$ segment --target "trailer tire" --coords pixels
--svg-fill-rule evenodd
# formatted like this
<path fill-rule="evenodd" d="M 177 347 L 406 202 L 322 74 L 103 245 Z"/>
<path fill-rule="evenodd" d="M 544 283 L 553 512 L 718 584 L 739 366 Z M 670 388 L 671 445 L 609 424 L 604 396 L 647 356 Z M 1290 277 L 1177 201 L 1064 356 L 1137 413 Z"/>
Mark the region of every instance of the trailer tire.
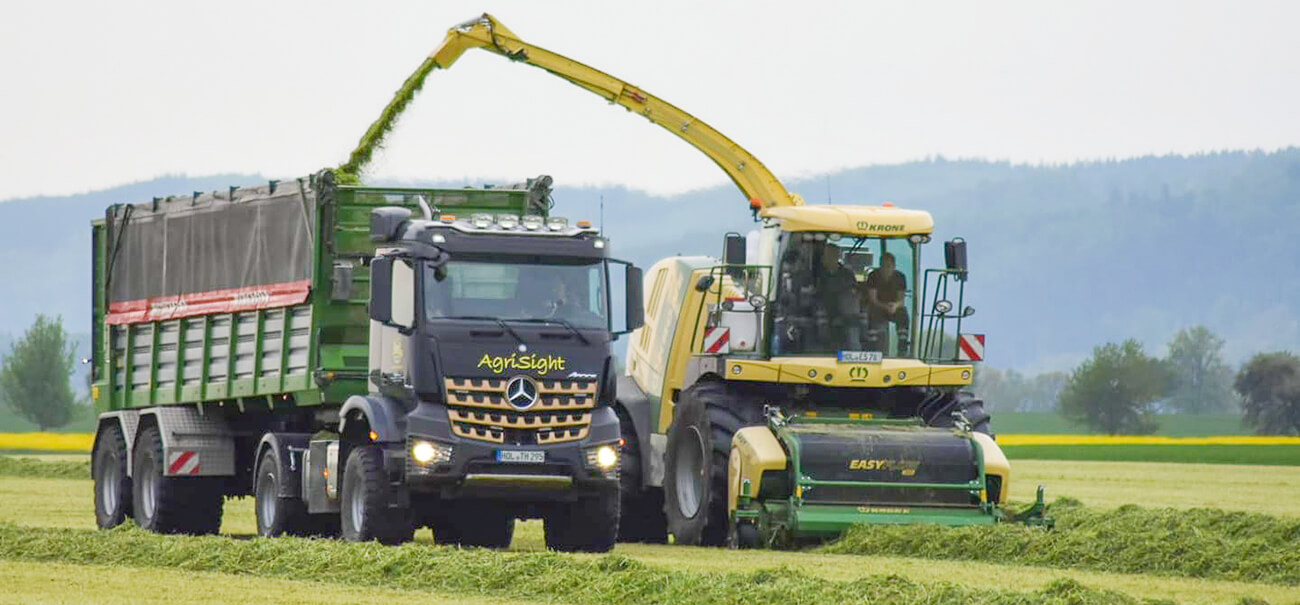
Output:
<path fill-rule="evenodd" d="M 579 552 L 600 553 L 609 552 L 614 547 L 619 529 L 621 498 L 618 492 L 610 490 L 593 497 L 582 498 L 567 506 L 557 506 L 544 518 L 544 530 L 545 542 L 548 549 L 563 552 Z"/>
<path fill-rule="evenodd" d="M 127 446 L 121 428 L 115 420 L 101 427 L 95 446 L 92 462 L 92 475 L 95 493 L 94 497 L 97 526 L 101 529 L 108 529 L 119 525 L 132 515 L 132 485 L 131 478 L 127 472 Z"/>
<path fill-rule="evenodd" d="M 461 502 L 453 505 L 452 509 L 443 515 L 433 524 L 432 531 L 435 543 L 443 545 L 500 549 L 508 548 L 513 538 L 515 519 L 504 507 L 488 502 Z"/>
<path fill-rule="evenodd" d="M 621 506 L 618 535 L 619 542 L 667 543 L 667 523 L 664 514 L 664 497 L 662 488 L 649 487 L 643 488 L 643 473 L 640 446 L 633 424 L 619 408 L 618 414 L 623 443 L 621 448 L 619 477 L 620 481 Z"/>
<path fill-rule="evenodd" d="M 340 510 L 342 536 L 346 541 L 359 542 L 375 540 L 388 545 L 395 545 L 410 541 L 413 537 L 414 526 L 409 507 L 391 507 L 390 503 L 394 497 L 384 466 L 384 454 L 381 448 L 375 445 L 354 446 L 348 454 L 342 482 Z"/>
<path fill-rule="evenodd" d="M 682 392 L 673 423 L 669 430 L 664 482 L 665 512 L 668 528 L 677 544 L 720 546 L 725 545 L 729 522 L 726 505 L 727 477 L 732 435 L 745 424 L 737 414 L 740 401 L 723 383 L 712 381 L 698 382 Z"/>
<path fill-rule="evenodd" d="M 254 503 L 258 532 L 262 537 L 276 537 L 282 535 L 304 536 L 312 535 L 312 520 L 306 510 L 305 503 L 299 498 L 279 496 L 282 480 L 278 457 L 273 449 L 267 448 L 263 454 L 257 467 L 258 473 L 254 483 Z"/>
<path fill-rule="evenodd" d="M 220 529 L 224 502 L 223 486 L 220 477 L 169 477 L 164 474 L 165 462 L 161 434 L 156 426 L 150 425 L 141 431 L 135 445 L 133 472 L 133 513 L 137 525 L 150 531 L 167 534 L 177 533 L 201 535 L 218 533 Z"/>

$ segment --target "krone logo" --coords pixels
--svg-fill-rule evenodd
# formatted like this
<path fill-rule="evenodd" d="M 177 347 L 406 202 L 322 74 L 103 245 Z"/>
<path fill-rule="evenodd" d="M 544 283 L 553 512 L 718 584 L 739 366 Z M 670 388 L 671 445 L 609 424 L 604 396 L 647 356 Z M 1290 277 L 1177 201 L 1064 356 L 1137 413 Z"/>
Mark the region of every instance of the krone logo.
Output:
<path fill-rule="evenodd" d="M 506 398 L 510 405 L 519 410 L 526 410 L 530 408 L 537 402 L 538 396 L 538 388 L 536 383 L 532 379 L 525 376 L 516 376 L 509 381 L 506 386 Z"/>

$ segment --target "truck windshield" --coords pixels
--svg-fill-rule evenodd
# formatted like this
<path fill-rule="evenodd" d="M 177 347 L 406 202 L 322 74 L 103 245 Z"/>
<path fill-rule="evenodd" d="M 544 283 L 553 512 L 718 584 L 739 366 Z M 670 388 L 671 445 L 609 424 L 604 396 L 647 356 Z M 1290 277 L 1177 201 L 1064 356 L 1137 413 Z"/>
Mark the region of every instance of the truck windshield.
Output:
<path fill-rule="evenodd" d="M 909 353 L 913 321 L 913 302 L 917 262 L 914 245 L 905 237 L 882 238 L 836 233 L 794 233 L 784 242 L 774 303 L 774 353 L 789 355 L 836 355 L 841 351 L 879 352 L 888 358 Z"/>
<path fill-rule="evenodd" d="M 441 273 L 431 267 L 426 268 L 424 278 L 424 301 L 425 315 L 429 320 L 490 317 L 503 320 L 548 320 L 583 328 L 607 328 L 605 264 L 600 262 L 580 264 L 467 261 L 447 261 Z"/>

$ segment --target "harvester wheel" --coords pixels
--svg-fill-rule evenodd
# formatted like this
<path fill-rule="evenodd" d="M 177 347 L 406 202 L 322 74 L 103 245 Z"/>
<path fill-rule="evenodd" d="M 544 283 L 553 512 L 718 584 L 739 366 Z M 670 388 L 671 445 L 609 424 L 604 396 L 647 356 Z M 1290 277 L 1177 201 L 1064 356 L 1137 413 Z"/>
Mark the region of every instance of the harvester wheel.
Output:
<path fill-rule="evenodd" d="M 395 497 L 384 468 L 384 453 L 378 445 L 363 445 L 352 448 L 347 458 L 341 489 L 341 528 L 343 538 L 348 541 L 359 542 L 374 540 L 384 544 L 399 544 L 413 539 L 414 526 L 409 507 L 390 507 L 390 501 Z"/>
<path fill-rule="evenodd" d="M 745 424 L 737 414 L 739 403 L 723 384 L 716 382 L 700 382 L 682 392 L 673 423 L 669 430 L 665 466 L 665 512 L 669 530 L 678 544 L 720 546 L 726 542 L 729 522 L 726 507 L 728 464 L 732 435 Z"/>
<path fill-rule="evenodd" d="M 619 477 L 622 499 L 618 535 L 618 541 L 625 542 L 666 543 L 667 539 L 667 527 L 663 506 L 664 500 L 662 488 L 643 488 L 642 462 L 638 438 L 632 423 L 619 409 L 620 430 L 624 441 L 621 448 Z"/>
<path fill-rule="evenodd" d="M 436 544 L 501 549 L 508 548 L 512 540 L 515 523 L 513 515 L 502 507 L 490 502 L 479 502 L 467 501 L 454 504 L 443 503 L 454 508 L 443 514 L 434 522 L 432 529 L 434 540 Z"/>
<path fill-rule="evenodd" d="M 107 424 L 101 430 L 95 445 L 92 462 L 92 476 L 94 481 L 96 522 L 99 528 L 108 529 L 121 524 L 132 514 L 132 484 L 127 472 L 127 449 L 125 440 L 120 427 L 115 423 Z"/>
<path fill-rule="evenodd" d="M 155 426 L 149 426 L 141 431 L 136 442 L 133 463 L 133 510 L 135 522 L 142 528 L 159 533 L 216 534 L 220 529 L 224 500 L 221 477 L 189 477 L 165 476 L 163 446 L 159 429 Z"/>
<path fill-rule="evenodd" d="M 951 427 L 955 425 L 952 413 L 960 410 L 974 431 L 991 435 L 990 422 L 991 416 L 984 410 L 984 402 L 967 391 L 959 391 L 954 393 L 945 393 L 931 400 L 922 406 L 921 415 L 929 426 L 940 427 Z"/>
<path fill-rule="evenodd" d="M 614 546 L 619 526 L 621 497 L 619 493 L 610 490 L 592 498 L 583 498 L 567 506 L 557 506 L 544 518 L 544 532 L 547 549 L 565 552 L 587 552 L 598 553 L 609 552 Z"/>
<path fill-rule="evenodd" d="M 282 482 L 282 472 L 275 452 L 268 448 L 260 459 L 254 487 L 255 511 L 259 536 L 273 537 L 285 534 L 299 536 L 312 535 L 314 528 L 303 501 L 298 498 L 278 496 Z"/>

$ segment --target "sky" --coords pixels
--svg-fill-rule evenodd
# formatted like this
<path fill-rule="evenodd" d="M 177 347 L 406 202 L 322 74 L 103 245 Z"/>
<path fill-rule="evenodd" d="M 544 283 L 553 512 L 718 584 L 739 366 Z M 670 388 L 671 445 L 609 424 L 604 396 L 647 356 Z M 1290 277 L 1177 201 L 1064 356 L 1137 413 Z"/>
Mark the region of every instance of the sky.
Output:
<path fill-rule="evenodd" d="M 0 7 L 0 199 L 78 193 L 170 174 L 260 173 L 272 177 L 295 177 L 340 164 L 401 83 L 454 25 L 488 11 L 526 40 L 611 73 L 685 109 L 747 147 L 781 178 L 807 177 L 852 167 L 942 156 L 1046 163 L 1231 149 L 1273 149 L 1300 144 L 1300 37 L 1300 2 L 1278 2 L 621 2 L 278 2 L 227 0 L 221 2 L 6 0 Z M 370 170 L 373 178 L 424 180 L 515 180 L 545 172 L 564 185 L 623 185 L 665 195 L 727 182 L 721 170 L 674 136 L 540 70 L 472 50 L 448 71 L 433 73 Z"/>

